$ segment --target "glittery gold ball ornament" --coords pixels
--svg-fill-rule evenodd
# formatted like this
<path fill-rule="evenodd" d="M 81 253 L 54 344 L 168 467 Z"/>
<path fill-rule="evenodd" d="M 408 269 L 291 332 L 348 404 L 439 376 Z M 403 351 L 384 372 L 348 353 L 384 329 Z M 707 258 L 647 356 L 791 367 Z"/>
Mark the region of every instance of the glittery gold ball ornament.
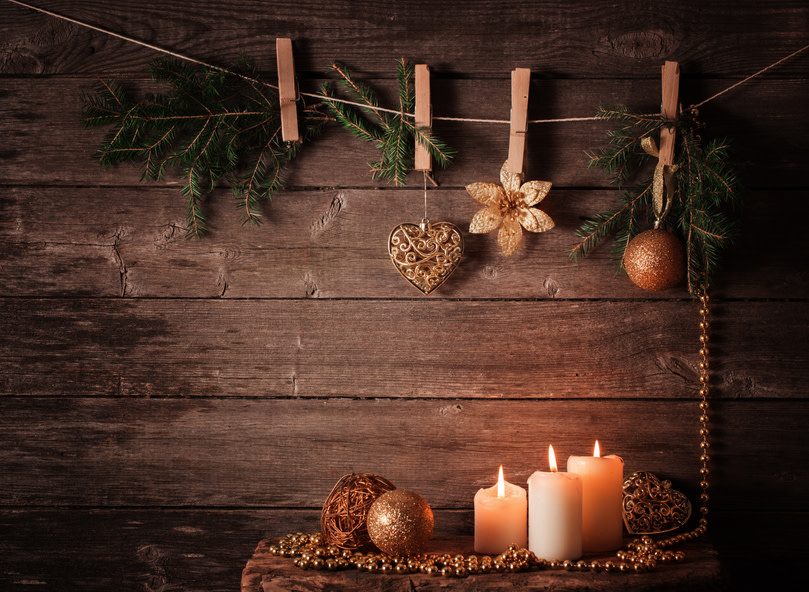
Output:
<path fill-rule="evenodd" d="M 434 523 L 434 518 L 431 508 L 421 496 L 408 490 L 397 489 L 381 495 L 372 505 L 367 516 L 367 528 L 372 542 L 383 552 L 395 556 L 406 556 L 419 554 L 432 535 Z"/>
<path fill-rule="evenodd" d="M 641 233 L 634 237 L 627 246 L 624 254 L 623 261 L 628 276 L 636 285 L 646 290 L 655 291 L 665 290 L 673 287 L 680 283 L 685 277 L 685 252 L 682 242 L 674 233 L 661 229 L 652 229 Z"/>
<path fill-rule="evenodd" d="M 323 506 L 321 516 L 321 530 L 327 544 L 336 546 L 342 549 L 357 550 L 371 548 L 371 542 L 366 526 L 367 516 L 371 506 L 378 497 L 387 492 L 395 489 L 394 485 L 385 478 L 370 473 L 356 474 L 346 474 L 336 483 Z"/>

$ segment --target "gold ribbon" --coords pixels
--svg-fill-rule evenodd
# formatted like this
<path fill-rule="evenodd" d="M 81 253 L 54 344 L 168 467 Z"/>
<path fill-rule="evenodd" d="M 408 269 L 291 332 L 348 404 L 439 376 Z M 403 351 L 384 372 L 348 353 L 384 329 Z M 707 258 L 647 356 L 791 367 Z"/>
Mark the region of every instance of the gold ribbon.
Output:
<path fill-rule="evenodd" d="M 663 164 L 659 160 L 654 172 L 653 183 L 653 208 L 655 216 L 658 222 L 667 214 L 671 206 L 674 191 L 673 184 L 673 176 L 679 167 L 675 164 Z M 654 157 L 659 157 L 659 151 L 654 139 L 649 136 L 646 136 L 641 139 L 641 145 L 645 152 Z"/>

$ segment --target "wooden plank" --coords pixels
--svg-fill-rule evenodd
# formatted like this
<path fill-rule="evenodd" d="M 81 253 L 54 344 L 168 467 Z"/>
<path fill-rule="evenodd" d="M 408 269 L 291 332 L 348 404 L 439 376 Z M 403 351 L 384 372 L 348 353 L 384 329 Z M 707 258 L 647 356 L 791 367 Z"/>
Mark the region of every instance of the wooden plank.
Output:
<path fill-rule="evenodd" d="M 655 77 L 663 59 L 699 64 L 701 73 L 745 76 L 801 47 L 807 16 L 807 6 L 786 0 L 765 3 L 722 1 L 710 3 L 688 0 L 667 8 L 665 14 L 644 7 L 633 11 L 629 19 L 623 5 L 607 6 L 594 0 L 572 4 L 558 1 L 534 2 L 523 0 L 504 4 L 413 1 L 402 7 L 364 2 L 361 9 L 348 0 L 330 2 L 327 7 L 315 0 L 303 0 L 292 5 L 273 4 L 271 8 L 259 1 L 227 2 L 189 7 L 180 0 L 153 2 L 120 1 L 112 10 L 106 2 L 73 2 L 68 7 L 46 6 L 77 19 L 193 57 L 225 65 L 237 62 L 243 52 L 257 60 L 258 69 L 272 71 L 275 67 L 272 51 L 267 51 L 268 40 L 278 37 L 295 38 L 298 70 L 312 70 L 336 60 L 355 65 L 355 70 L 392 75 L 392 63 L 402 55 L 464 75 L 498 76 L 520 63 L 538 72 L 568 72 L 578 77 Z M 0 38 L 6 40 L 2 71 L 27 73 L 130 72 L 141 70 L 157 53 L 120 40 L 66 24 L 10 3 L 0 4 Z M 779 73 L 806 75 L 806 62 L 786 64 Z M 479 51 L 485 46 L 496 47 L 498 51 Z"/>
<path fill-rule="evenodd" d="M 310 519 L 298 520 L 299 512 L 190 510 L 131 509 L 122 511 L 88 510 L 30 510 L 0 510 L 0 550 L 3 556 L 3 567 L 0 571 L 0 586 L 4 591 L 57 590 L 61 592 L 107 592 L 111 590 L 153 590 L 228 592 L 238 589 L 240 573 L 258 540 L 269 533 L 286 534 L 287 528 L 311 530 L 317 524 Z"/>
<path fill-rule="evenodd" d="M 21 78 L 4 78 L 0 104 L 0 116 L 5 128 L 0 175 L 0 183 L 68 186 L 81 185 L 118 187 L 138 184 L 142 171 L 138 165 L 124 165 L 102 170 L 91 159 L 108 130 L 80 128 L 81 94 L 96 82 L 95 77 Z M 747 188 L 805 187 L 802 165 L 807 153 L 800 127 L 793 124 L 802 117 L 809 94 L 809 77 L 799 80 L 758 79 L 701 108 L 707 137 L 731 137 L 734 161 L 754 163 L 745 169 L 743 179 Z M 433 75 L 434 132 L 459 152 L 448 170 L 435 172 L 442 187 L 459 188 L 476 181 L 498 182 L 498 173 L 508 154 L 509 80 L 443 79 Z M 611 123 L 599 121 L 529 125 L 526 179 L 547 179 L 555 184 L 549 199 L 561 188 L 606 187 L 609 181 L 601 171 L 587 168 L 585 152 L 605 145 Z M 594 80 L 542 79 L 533 81 L 529 119 L 593 116 L 599 105 L 625 104 L 641 113 L 659 110 L 659 80 Z M 332 123 L 319 138 L 303 146 L 300 155 L 290 165 L 285 180 L 287 188 L 338 187 L 388 187 L 384 182 L 372 179 L 367 164 L 380 156 L 370 145 L 353 137 L 349 132 Z M 727 80 L 682 79 L 680 95 L 685 106 L 708 97 L 730 85 Z M 362 79 L 379 91 L 383 104 L 394 105 L 395 95 L 392 82 Z M 481 124 L 440 121 L 439 116 L 501 119 L 504 124 Z M 747 134 L 738 132 L 743 122 L 754 120 L 767 134 Z M 179 182 L 171 173 L 158 186 L 179 188 Z M 142 77 L 121 80 L 126 86 L 144 87 Z M 408 178 L 412 187 L 422 187 L 422 176 L 415 172 Z M 121 79 L 116 73 L 97 72 L 101 77 Z M 316 91 L 320 81 L 312 81 L 311 91 Z"/>
<path fill-rule="evenodd" d="M 721 588 L 723 579 L 715 550 L 705 542 L 691 542 L 681 547 L 687 555 L 683 561 L 663 565 L 645 574 L 615 573 L 546 569 L 511 573 L 470 575 L 464 578 L 447 578 L 418 573 L 391 575 L 350 570 L 335 572 L 309 570 L 304 571 L 296 567 L 291 559 L 273 556 L 268 548 L 277 539 L 263 539 L 258 545 L 242 573 L 241 592 L 282 592 L 292 590 L 339 590 L 347 592 L 358 592 L 371 589 L 383 592 L 405 592 L 416 589 L 428 592 L 445 591 L 484 590 L 494 592 L 511 590 L 572 592 L 582 590 L 595 589 L 607 592 L 613 591 L 682 590 L 715 590 Z M 432 538 L 424 552 L 435 555 L 473 555 L 473 537 L 457 538 L 448 539 Z M 616 561 L 614 554 L 599 556 L 587 556 L 585 560 Z"/>
<path fill-rule="evenodd" d="M 726 571 L 730 590 L 763 590 L 767 589 L 790 590 L 805 590 L 809 585 L 809 574 L 805 568 L 809 554 L 806 547 L 795 537 L 809 529 L 809 513 L 805 511 L 796 513 L 778 512 L 776 503 L 753 508 L 749 507 L 730 512 L 713 512 L 711 518 L 711 537 L 720 553 L 722 567 Z M 772 569 L 773 564 L 780 567 L 776 570 Z"/>
<path fill-rule="evenodd" d="M 0 547 L 4 560 L 0 576 L 0 587 L 11 592 L 29 591 L 36 588 L 52 589 L 64 592 L 107 592 L 112 589 L 170 589 L 180 592 L 231 592 L 237 589 L 242 572 L 261 538 L 279 537 L 291 532 L 317 532 L 319 512 L 314 510 L 174 510 L 148 509 L 114 509 L 68 510 L 29 509 L 0 510 Z M 753 518 L 748 512 L 723 515 L 722 524 L 745 525 L 733 539 L 725 537 L 717 542 L 723 569 L 728 574 L 733 590 L 774 588 L 798 590 L 806 588 L 805 552 L 787 543 L 792 528 L 806 529 L 806 514 L 770 511 Z M 455 523 L 452 530 L 435 534 L 442 537 L 470 536 L 472 519 L 465 520 L 467 530 Z M 437 527 L 455 521 L 456 512 L 436 511 Z M 771 569 L 772 561 L 778 562 L 778 570 Z"/>
<path fill-rule="evenodd" d="M 222 300 L 8 299 L 0 301 L 3 313 L 0 323 L 0 392 L 6 395 L 76 396 L 81 395 L 151 396 L 435 397 L 582 398 L 598 397 L 653 398 L 694 397 L 697 374 L 696 304 L 689 301 L 567 302 L 494 301 L 468 302 L 409 300 L 369 303 L 363 300 L 328 301 Z M 804 398 L 807 371 L 804 354 L 795 344 L 807 342 L 806 303 L 786 302 L 779 304 L 739 302 L 718 310 L 713 348 L 722 353 L 715 377 L 716 397 Z M 745 323 L 730 323 L 729 317 L 745 319 Z"/>
<path fill-rule="evenodd" d="M 383 475 L 399 487 L 418 492 L 433 508 L 470 510 L 475 492 L 494 483 L 498 466 L 503 464 L 512 483 L 525 484 L 532 471 L 547 470 L 547 446 L 552 443 L 559 459 L 589 453 L 596 438 L 604 451 L 624 457 L 626 476 L 637 470 L 651 471 L 696 501 L 699 491 L 698 409 L 695 399 L 553 401 L 480 400 L 190 399 L 42 398 L 23 397 L 0 399 L 0 506 L 103 507 L 320 508 L 335 483 L 343 474 L 368 472 Z M 793 461 L 806 447 L 801 428 L 809 418 L 808 401 L 721 401 L 712 412 L 711 507 L 727 512 L 772 507 L 772 491 L 778 491 L 778 511 L 798 511 L 804 508 L 809 471 Z"/>
<path fill-rule="evenodd" d="M 175 188 L 140 187 L 116 189 L 113 198 L 109 188 L 50 188 L 12 187 L 0 194 L 0 245 L 0 295 L 8 296 L 179 298 L 399 298 L 419 295 L 394 270 L 385 247 L 390 229 L 403 221 L 419 222 L 421 194 L 418 190 L 387 191 L 359 190 L 300 191 L 280 193 L 266 209 L 266 223 L 259 228 L 242 226 L 229 196 L 220 193 L 206 206 L 213 233 L 202 240 L 186 240 L 184 231 L 186 204 Z M 574 232 L 581 220 L 618 204 L 618 191 L 553 190 L 541 206 L 557 222 L 555 230 L 539 235 L 526 235 L 519 250 L 506 260 L 495 245 L 496 234 L 468 235 L 468 222 L 481 206 L 461 189 L 435 191 L 428 207 L 434 220 L 449 220 L 461 228 L 465 239 L 464 259 L 450 280 L 429 298 L 589 299 L 688 298 L 684 284 L 661 294 L 642 291 L 616 270 L 611 241 L 576 263 L 568 254 L 577 241 Z M 801 263 L 803 221 L 809 217 L 809 201 L 805 192 L 758 192 L 746 194 L 741 216 L 745 234 L 726 254 L 712 292 L 716 298 L 804 298 L 809 292 L 809 269 Z"/>

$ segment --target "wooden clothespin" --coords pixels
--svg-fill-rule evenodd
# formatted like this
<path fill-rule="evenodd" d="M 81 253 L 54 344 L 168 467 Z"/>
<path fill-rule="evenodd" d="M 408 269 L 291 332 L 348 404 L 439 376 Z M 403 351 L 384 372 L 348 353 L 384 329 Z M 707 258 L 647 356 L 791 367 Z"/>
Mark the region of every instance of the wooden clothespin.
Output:
<path fill-rule="evenodd" d="M 672 179 L 678 168 L 674 161 L 675 135 L 675 127 L 665 127 L 660 128 L 660 136 L 659 149 L 655 144 L 653 139 L 649 136 L 644 137 L 641 144 L 644 150 L 651 155 L 658 157 L 658 162 L 655 168 L 652 187 L 653 211 L 656 219 L 654 228 L 657 228 L 668 213 L 672 203 L 674 187 Z M 664 120 L 675 121 L 679 113 L 679 67 L 677 62 L 666 61 L 662 68 L 662 93 L 661 114 Z"/>
<path fill-rule="evenodd" d="M 297 110 L 297 91 L 291 38 L 276 38 L 276 45 L 279 98 L 282 133 L 282 140 L 289 142 L 299 142 L 300 138 L 298 129 Z"/>
<path fill-rule="evenodd" d="M 432 111 L 431 102 L 430 79 L 430 71 L 428 66 L 424 64 L 416 64 L 415 69 L 415 124 L 417 128 L 423 128 L 427 129 L 431 128 Z M 425 146 L 421 144 L 417 138 L 415 141 L 415 146 L 414 169 L 420 171 L 432 171 L 432 166 L 430 154 Z"/>
<path fill-rule="evenodd" d="M 527 68 L 516 68 L 511 75 L 511 89 L 512 103 L 510 121 L 509 152 L 508 157 L 508 168 L 511 173 L 523 174 L 527 133 L 527 117 L 530 81 L 531 70 Z"/>
<path fill-rule="evenodd" d="M 662 93 L 661 114 L 665 120 L 675 120 L 679 113 L 679 77 L 680 73 L 679 64 L 673 61 L 666 61 L 662 67 Z M 672 165 L 674 161 L 675 132 L 674 128 L 663 127 L 660 132 L 659 163 L 666 165 Z"/>

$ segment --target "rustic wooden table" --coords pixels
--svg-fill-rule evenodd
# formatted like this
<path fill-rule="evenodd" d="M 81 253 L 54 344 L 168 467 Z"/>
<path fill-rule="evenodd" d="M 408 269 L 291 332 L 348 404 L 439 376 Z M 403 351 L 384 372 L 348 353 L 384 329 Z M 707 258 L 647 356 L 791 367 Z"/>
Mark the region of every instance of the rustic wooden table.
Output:
<path fill-rule="evenodd" d="M 716 552 L 710 544 L 704 541 L 693 542 L 683 546 L 686 556 L 685 561 L 659 566 L 653 571 L 641 574 L 574 572 L 551 570 L 501 574 L 487 574 L 458 578 L 435 577 L 422 574 L 386 575 L 350 570 L 337 572 L 302 570 L 294 566 L 291 559 L 270 555 L 269 547 L 275 540 L 262 539 L 244 569 L 241 581 L 241 592 L 271 592 L 356 591 L 405 592 L 456 591 L 552 590 L 556 592 L 588 590 L 632 592 L 686 590 L 690 591 L 720 590 L 724 587 Z M 432 540 L 427 552 L 471 553 L 473 537 L 454 537 Z"/>

